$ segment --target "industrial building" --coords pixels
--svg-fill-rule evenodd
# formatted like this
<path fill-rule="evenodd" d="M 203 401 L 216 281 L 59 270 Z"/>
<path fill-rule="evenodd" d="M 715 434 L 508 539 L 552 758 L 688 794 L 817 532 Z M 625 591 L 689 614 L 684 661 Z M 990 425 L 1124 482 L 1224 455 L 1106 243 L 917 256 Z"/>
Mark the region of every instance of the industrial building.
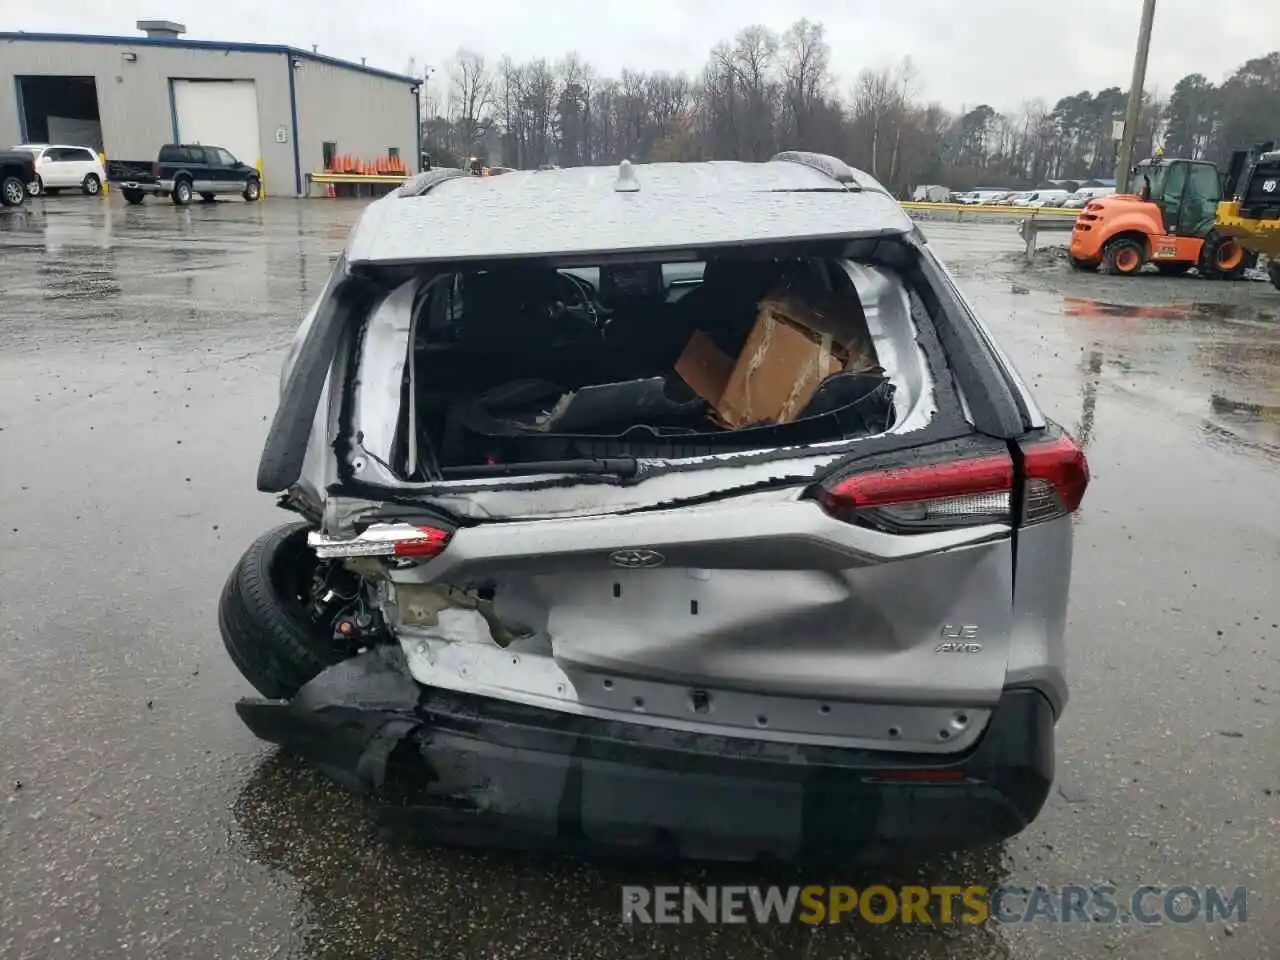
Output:
<path fill-rule="evenodd" d="M 164 142 L 201 143 L 222 146 L 245 163 L 260 166 L 267 195 L 301 196 L 306 173 L 321 170 L 332 156 L 399 157 L 411 172 L 419 170 L 421 134 L 417 79 L 287 46 L 184 39 L 185 26 L 167 21 L 139 21 L 139 36 L 126 37 L 0 32 L 0 148 L 25 141 L 93 146 L 113 160 L 152 161 Z"/>

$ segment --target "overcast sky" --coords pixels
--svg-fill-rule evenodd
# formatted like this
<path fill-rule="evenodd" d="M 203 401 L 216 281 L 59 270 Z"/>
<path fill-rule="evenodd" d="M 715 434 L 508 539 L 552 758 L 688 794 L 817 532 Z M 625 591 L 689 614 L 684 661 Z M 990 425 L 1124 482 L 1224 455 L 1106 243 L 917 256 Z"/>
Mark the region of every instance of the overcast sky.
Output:
<path fill-rule="evenodd" d="M 1079 90 L 1128 85 L 1142 0 L 784 0 L 379 0 L 276 0 L 202 0 L 0 0 L 0 29 L 130 35 L 138 18 L 169 18 L 184 23 L 191 38 L 280 43 L 306 48 L 317 43 L 321 52 L 401 72 L 412 55 L 420 63 L 442 67 L 459 45 L 477 50 L 496 61 L 500 56 L 557 58 L 574 49 L 604 73 L 615 74 L 622 68 L 699 71 L 712 45 L 754 22 L 780 30 L 802 16 L 825 24 L 842 93 L 861 69 L 891 64 L 909 54 L 916 63 L 921 95 L 954 109 L 986 102 L 1003 111 L 1039 96 L 1050 102 Z M 1280 0 L 1158 0 L 1147 86 L 1166 95 L 1180 76 L 1196 70 L 1219 82 L 1245 59 L 1280 49 Z"/>

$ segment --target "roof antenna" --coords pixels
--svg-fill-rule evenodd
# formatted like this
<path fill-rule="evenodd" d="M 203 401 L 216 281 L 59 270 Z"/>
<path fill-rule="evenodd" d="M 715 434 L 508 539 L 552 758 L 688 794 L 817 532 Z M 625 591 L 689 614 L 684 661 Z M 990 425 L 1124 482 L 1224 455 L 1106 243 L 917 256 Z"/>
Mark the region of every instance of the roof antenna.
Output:
<path fill-rule="evenodd" d="M 634 172 L 632 165 L 629 160 L 623 159 L 620 163 L 618 169 L 618 176 L 614 186 L 614 192 L 639 192 L 640 184 Z"/>

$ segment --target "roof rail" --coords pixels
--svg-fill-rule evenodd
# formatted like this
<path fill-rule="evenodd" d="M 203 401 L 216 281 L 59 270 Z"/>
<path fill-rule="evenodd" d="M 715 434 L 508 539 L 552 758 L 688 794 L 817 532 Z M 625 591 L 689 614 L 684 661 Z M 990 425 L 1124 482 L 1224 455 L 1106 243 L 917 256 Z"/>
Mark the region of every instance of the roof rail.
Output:
<path fill-rule="evenodd" d="M 460 169 L 447 168 L 426 171 L 414 176 L 399 187 L 396 196 L 401 197 L 412 197 L 424 195 L 440 183 L 449 179 L 469 176 L 468 172 Z"/>
<path fill-rule="evenodd" d="M 814 170 L 852 189 L 860 189 L 853 172 L 852 168 L 838 158 L 829 155 L 805 151 L 784 151 L 773 156 L 770 162 L 781 161 L 798 163 Z"/>

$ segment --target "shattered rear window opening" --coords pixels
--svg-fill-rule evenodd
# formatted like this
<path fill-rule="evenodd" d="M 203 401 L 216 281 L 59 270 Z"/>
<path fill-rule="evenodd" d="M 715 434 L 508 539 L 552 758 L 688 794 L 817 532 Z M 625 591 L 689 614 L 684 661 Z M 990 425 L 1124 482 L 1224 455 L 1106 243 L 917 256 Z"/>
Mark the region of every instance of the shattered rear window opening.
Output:
<path fill-rule="evenodd" d="M 371 310 L 358 342 L 353 421 L 357 466 L 380 468 L 393 482 L 442 484 L 495 477 L 545 474 L 633 476 L 642 462 L 714 462 L 750 453 L 815 447 L 927 425 L 932 409 L 931 382 L 916 340 L 907 288 L 896 274 L 880 266 L 827 258 L 759 259 L 723 257 L 705 261 L 610 263 L 562 269 L 531 261 L 409 278 Z"/>

